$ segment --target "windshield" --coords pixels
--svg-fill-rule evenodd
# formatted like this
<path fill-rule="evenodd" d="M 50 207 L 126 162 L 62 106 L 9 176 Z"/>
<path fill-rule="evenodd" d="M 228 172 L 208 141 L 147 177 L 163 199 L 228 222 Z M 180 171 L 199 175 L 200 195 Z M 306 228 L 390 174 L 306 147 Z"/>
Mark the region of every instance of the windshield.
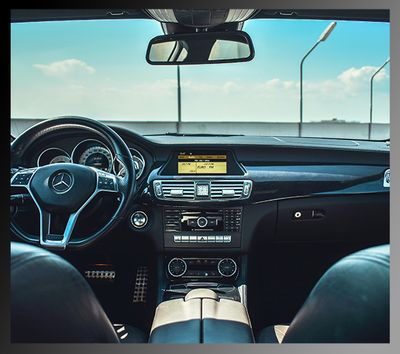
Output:
<path fill-rule="evenodd" d="M 316 43 L 331 21 L 311 20 L 246 20 L 243 30 L 252 38 L 256 56 L 251 62 L 223 64 L 183 66 L 152 66 L 145 61 L 145 53 L 150 39 L 162 33 L 160 24 L 153 20 L 108 20 L 16 23 L 11 26 L 11 101 L 12 133 L 17 136 L 27 127 L 42 119 L 68 115 L 84 116 L 123 126 L 143 134 L 187 133 L 192 134 L 229 134 L 328 137 L 358 139 L 389 139 L 389 62 L 374 76 L 389 57 L 389 23 L 340 21 L 326 40 L 319 43 L 300 65 L 305 55 Z M 300 112 L 300 95 L 304 106 Z M 298 126 L 303 122 L 301 132 Z"/>

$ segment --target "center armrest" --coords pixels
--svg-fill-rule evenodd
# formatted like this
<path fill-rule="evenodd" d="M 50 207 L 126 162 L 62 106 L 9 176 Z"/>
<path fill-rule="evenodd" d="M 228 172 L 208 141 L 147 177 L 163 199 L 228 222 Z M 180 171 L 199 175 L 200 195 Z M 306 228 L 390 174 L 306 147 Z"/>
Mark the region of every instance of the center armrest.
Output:
<path fill-rule="evenodd" d="M 253 343 L 254 339 L 248 314 L 246 307 L 239 302 L 226 299 L 219 299 L 218 295 L 213 291 L 209 289 L 194 289 L 187 294 L 184 298 L 171 300 L 163 302 L 157 307 L 153 321 L 149 341 L 152 343 Z"/>

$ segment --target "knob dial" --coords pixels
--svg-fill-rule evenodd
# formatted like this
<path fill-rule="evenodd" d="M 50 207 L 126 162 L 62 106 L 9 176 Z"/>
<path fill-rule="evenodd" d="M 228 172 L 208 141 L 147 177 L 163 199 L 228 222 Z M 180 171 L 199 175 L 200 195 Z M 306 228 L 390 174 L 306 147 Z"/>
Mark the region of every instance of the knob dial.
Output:
<path fill-rule="evenodd" d="M 187 269 L 187 265 L 185 261 L 183 259 L 179 258 L 174 258 L 170 260 L 170 261 L 167 268 L 169 273 L 172 277 L 180 277 L 185 274 Z"/>
<path fill-rule="evenodd" d="M 135 211 L 131 216 L 130 220 L 133 227 L 140 229 L 146 226 L 148 221 L 148 217 L 147 214 L 142 211 Z"/>
<path fill-rule="evenodd" d="M 234 275 L 236 273 L 237 269 L 237 265 L 235 261 L 233 259 L 229 258 L 225 258 L 221 260 L 220 260 L 217 267 L 218 271 L 222 277 L 230 277 Z"/>
<path fill-rule="evenodd" d="M 202 228 L 206 227 L 208 223 L 208 219 L 204 217 L 199 217 L 197 220 L 197 225 L 201 228 Z"/>

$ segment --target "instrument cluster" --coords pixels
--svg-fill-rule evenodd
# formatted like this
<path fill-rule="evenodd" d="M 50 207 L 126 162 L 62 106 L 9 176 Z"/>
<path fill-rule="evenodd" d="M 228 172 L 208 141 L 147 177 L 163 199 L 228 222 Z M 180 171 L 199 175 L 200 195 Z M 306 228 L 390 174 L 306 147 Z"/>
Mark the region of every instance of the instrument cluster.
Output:
<path fill-rule="evenodd" d="M 38 167 L 50 164 L 59 163 L 74 163 L 93 167 L 103 171 L 113 173 L 122 177 L 125 173 L 125 168 L 121 162 L 117 159 L 115 157 L 111 150 L 102 142 L 96 139 L 86 139 L 75 145 L 70 155 L 67 151 L 58 147 L 51 147 L 44 150 L 40 153 L 37 159 L 36 164 Z M 145 160 L 142 154 L 137 149 L 131 148 L 130 149 L 136 172 L 136 179 L 139 179 L 142 175 L 145 168 Z"/>

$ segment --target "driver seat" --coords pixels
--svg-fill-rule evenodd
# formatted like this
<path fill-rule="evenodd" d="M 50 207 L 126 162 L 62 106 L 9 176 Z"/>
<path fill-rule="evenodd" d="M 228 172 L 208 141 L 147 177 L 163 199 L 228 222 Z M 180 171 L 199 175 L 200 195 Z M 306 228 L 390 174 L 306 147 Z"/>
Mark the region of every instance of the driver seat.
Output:
<path fill-rule="evenodd" d="M 61 257 L 41 248 L 23 243 L 11 242 L 11 342 L 18 343 L 139 343 L 148 342 L 145 334 L 137 328 L 125 325 L 125 332 L 123 338 L 120 338 L 96 297 L 90 286 L 78 270 Z"/>

